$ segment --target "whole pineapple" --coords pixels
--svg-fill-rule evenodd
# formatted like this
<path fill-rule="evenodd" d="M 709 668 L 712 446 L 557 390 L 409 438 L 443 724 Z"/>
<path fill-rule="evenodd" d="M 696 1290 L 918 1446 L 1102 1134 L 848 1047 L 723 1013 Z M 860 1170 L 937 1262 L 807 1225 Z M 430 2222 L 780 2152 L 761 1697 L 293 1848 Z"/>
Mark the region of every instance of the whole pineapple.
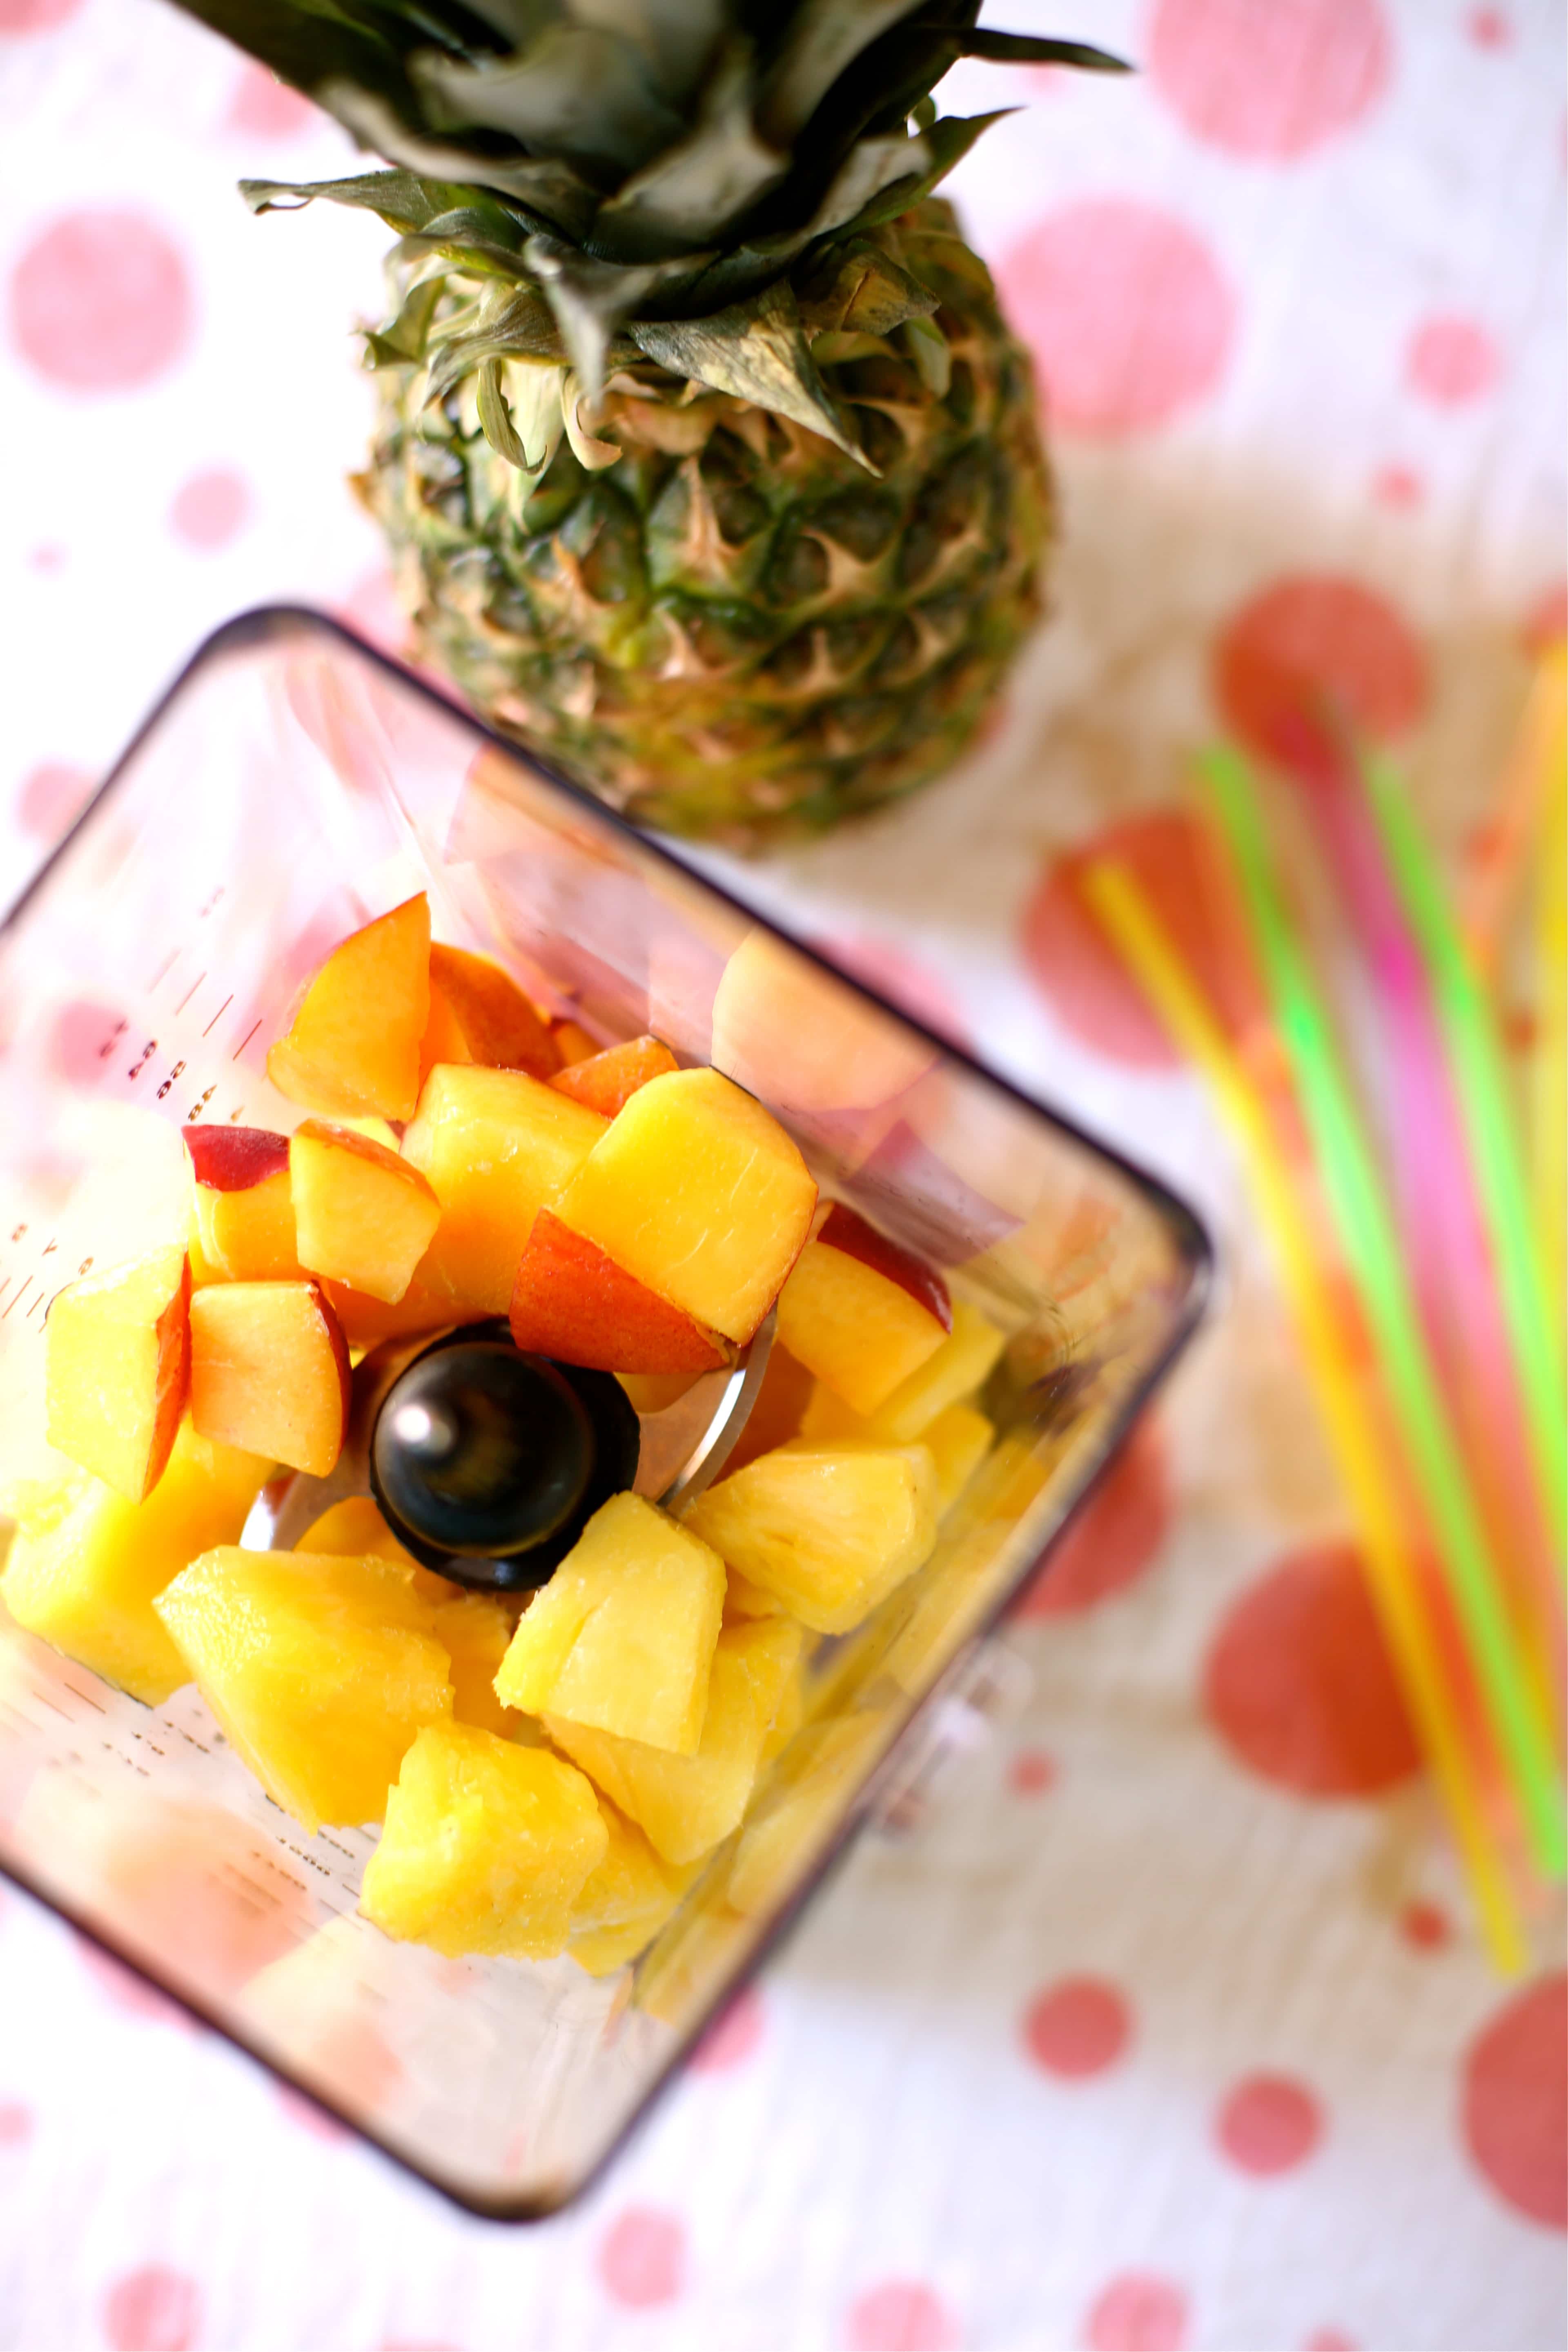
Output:
<path fill-rule="evenodd" d="M 931 89 L 962 55 L 1105 67 L 1119 62 L 1079 45 L 979 30 L 979 0 L 186 0 L 186 5 L 321 102 L 395 168 L 329 184 L 244 184 L 256 210 L 323 197 L 375 210 L 401 236 L 389 265 L 395 309 L 366 345 L 383 391 L 379 434 L 361 493 L 386 529 L 420 645 L 491 720 L 641 823 L 741 844 L 816 828 L 905 793 L 946 768 L 982 719 L 1008 656 L 1035 615 L 1051 509 L 1028 361 L 1002 321 L 988 273 L 931 191 L 994 117 L 937 120 Z"/>

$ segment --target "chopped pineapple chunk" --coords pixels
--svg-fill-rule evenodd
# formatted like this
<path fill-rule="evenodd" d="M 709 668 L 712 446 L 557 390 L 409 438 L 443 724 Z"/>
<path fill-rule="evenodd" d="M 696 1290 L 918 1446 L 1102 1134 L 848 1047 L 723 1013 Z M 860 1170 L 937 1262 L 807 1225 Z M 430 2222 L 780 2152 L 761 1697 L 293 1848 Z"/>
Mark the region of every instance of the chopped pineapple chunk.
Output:
<path fill-rule="evenodd" d="M 923 1444 L 893 1445 L 861 1440 L 823 1444 L 799 1439 L 762 1456 L 700 1496 L 685 1513 L 686 1523 L 719 1552 L 733 1572 L 776 1597 L 802 1622 L 816 1631 L 838 1634 L 853 1627 L 930 1555 L 936 1536 L 937 1479 L 931 1454 Z"/>
<path fill-rule="evenodd" d="M 638 1496 L 623 1492 L 604 1505 L 523 1615 L 495 1681 L 496 1694 L 504 1704 L 535 1715 L 546 1713 L 680 1756 L 695 1756 L 701 1739 L 710 1670 L 721 1618 L 725 1583 L 723 1563 L 707 1544 Z"/>
<path fill-rule="evenodd" d="M 360 1906 L 363 1915 L 393 1938 L 422 1942 L 450 1957 L 489 1954 L 538 1959 L 560 1954 L 572 1935 L 574 1906 L 609 1850 L 610 1833 L 588 1780 L 573 1765 L 540 1748 L 519 1746 L 475 1726 L 439 1723 L 423 1729 L 405 1755 L 395 1787 L 387 1795 L 384 1834 L 364 1874 Z"/>

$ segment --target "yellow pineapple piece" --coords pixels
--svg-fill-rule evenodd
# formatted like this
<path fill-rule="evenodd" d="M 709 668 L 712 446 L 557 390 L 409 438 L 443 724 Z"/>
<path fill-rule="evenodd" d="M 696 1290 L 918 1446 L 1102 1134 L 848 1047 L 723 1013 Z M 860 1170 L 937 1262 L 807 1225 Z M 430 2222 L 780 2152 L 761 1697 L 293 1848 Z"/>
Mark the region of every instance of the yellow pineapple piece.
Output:
<path fill-rule="evenodd" d="M 819 1444 L 803 1438 L 760 1456 L 698 1497 L 684 1514 L 687 1524 L 720 1553 L 732 1571 L 773 1594 L 803 1623 L 817 1632 L 837 1633 L 848 1631 L 930 1555 L 936 1536 L 937 1481 L 932 1455 L 922 1444 L 890 1445 L 864 1440 Z"/>
<path fill-rule="evenodd" d="M 300 1552 L 249 1551 L 226 1547 L 209 1550 L 173 1580 L 154 1605 L 230 1743 L 276 1801 L 312 1832 L 324 1823 L 353 1825 L 379 1821 L 401 1759 L 423 1726 L 450 1717 L 453 1701 L 447 1653 L 429 1630 L 428 1612 L 413 1593 L 401 1562 Z"/>
<path fill-rule="evenodd" d="M 725 1890 L 728 1905 L 749 1918 L 770 1915 L 786 1896 L 801 1874 L 817 1858 L 885 1745 L 893 1717 L 886 1709 L 825 1720 L 805 1730 L 742 1833 L 731 1862 Z"/>
<path fill-rule="evenodd" d="M 572 1934 L 574 1906 L 608 1850 L 611 1836 L 589 1782 L 577 1769 L 542 1748 L 519 1746 L 478 1727 L 447 1722 L 422 1728 L 403 1759 L 396 1784 L 387 1795 L 384 1830 L 363 1877 L 360 1912 L 391 1937 L 423 1943 L 450 1957 L 489 1954 L 539 1959 L 560 1954 Z"/>
<path fill-rule="evenodd" d="M 727 1836 L 744 1813 L 767 1738 L 800 1654 L 801 1628 L 784 1618 L 731 1626 L 720 1633 L 714 1652 L 701 1743 L 695 1755 L 678 1756 L 550 1714 L 543 1719 L 552 1740 L 582 1767 L 619 1809 L 638 1822 L 666 1863 L 691 1864 Z"/>
<path fill-rule="evenodd" d="M 730 1568 L 727 1574 L 724 1619 L 726 1624 L 789 1613 L 784 1603 L 774 1594 Z"/>
<path fill-rule="evenodd" d="M 671 1916 L 692 1873 L 663 1864 L 642 1832 L 601 1798 L 609 1843 L 604 1858 L 584 1885 L 573 1909 L 568 1953 L 592 1976 L 610 1974 L 639 1952 Z"/>
<path fill-rule="evenodd" d="M 932 1453 L 937 1475 L 939 1516 L 945 1515 L 964 1489 L 989 1452 L 995 1436 L 994 1426 L 985 1415 L 968 1403 L 951 1404 L 924 1428 L 921 1440 Z"/>
<path fill-rule="evenodd" d="M 991 1374 L 1005 1343 L 1005 1335 L 967 1300 L 953 1298 L 952 1331 L 932 1355 L 887 1398 L 867 1423 L 867 1434 L 889 1441 L 906 1444 L 922 1436 L 929 1425 L 950 1406 L 973 1395 Z"/>
<path fill-rule="evenodd" d="M 133 1505 L 83 1470 L 32 1485 L 16 1496 L 18 1525 L 0 1586 L 0 1594 L 16 1622 L 149 1706 L 158 1706 L 190 1678 L 184 1660 L 153 1608 L 154 1599 L 198 1552 L 237 1539 L 272 1465 L 196 1434 L 187 1418 L 181 1424 L 161 1480 L 145 1500 Z"/>
<path fill-rule="evenodd" d="M 602 1507 L 521 1618 L 494 1684 L 502 1703 L 531 1714 L 551 1715 L 680 1756 L 695 1756 L 702 1735 L 710 1668 L 721 1620 L 725 1582 L 723 1563 L 707 1544 L 638 1496 L 622 1492 Z"/>

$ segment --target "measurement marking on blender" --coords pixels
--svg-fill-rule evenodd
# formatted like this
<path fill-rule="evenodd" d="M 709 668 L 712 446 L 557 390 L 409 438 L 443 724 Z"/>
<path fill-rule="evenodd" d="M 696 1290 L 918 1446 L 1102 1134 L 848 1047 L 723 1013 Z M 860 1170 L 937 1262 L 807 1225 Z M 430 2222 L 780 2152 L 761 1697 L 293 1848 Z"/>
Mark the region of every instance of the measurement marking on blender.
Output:
<path fill-rule="evenodd" d="M 166 976 L 182 950 L 177 946 L 167 957 L 148 986 L 148 994 L 153 992 Z"/>
<path fill-rule="evenodd" d="M 202 1033 L 204 1038 L 208 1034 L 233 1000 L 232 992 L 224 1001 Z"/>
<path fill-rule="evenodd" d="M 199 976 L 175 1008 L 176 1016 L 182 1013 L 194 995 L 204 982 L 207 974 L 204 971 Z"/>
<path fill-rule="evenodd" d="M 0 1321 L 8 1319 L 12 1310 L 25 1294 L 30 1284 L 32 1277 L 26 1277 L 21 1286 L 16 1292 L 5 1310 L 4 1316 L 0 1316 Z"/>
<path fill-rule="evenodd" d="M 263 1024 L 259 1017 L 239 1045 L 231 1058 L 237 1062 L 244 1052 Z"/>

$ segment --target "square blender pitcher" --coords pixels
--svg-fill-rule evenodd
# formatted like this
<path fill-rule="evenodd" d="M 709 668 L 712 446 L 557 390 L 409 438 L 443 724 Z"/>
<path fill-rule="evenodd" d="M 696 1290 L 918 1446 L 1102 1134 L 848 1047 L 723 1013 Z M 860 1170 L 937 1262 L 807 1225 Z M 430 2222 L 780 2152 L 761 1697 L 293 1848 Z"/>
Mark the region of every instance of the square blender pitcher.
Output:
<path fill-rule="evenodd" d="M 957 1310 L 994 1328 L 975 1404 L 994 1434 L 942 1516 L 935 1551 L 858 1626 L 810 1650 L 797 1727 L 763 1769 L 738 1829 L 685 1869 L 679 1906 L 638 1957 L 594 1974 L 577 1960 L 452 1957 L 382 1934 L 356 1908 L 376 1826 L 304 1830 L 261 1790 L 191 1684 L 157 1707 L 140 1703 L 0 1612 L 0 1867 L 85 1933 L 447 2195 L 482 2216 L 520 2220 L 555 2211 L 592 2179 L 921 1747 L 984 1635 L 1106 1464 L 1200 1314 L 1209 1254 L 1194 1219 L 1157 1185 L 845 978 L 408 675 L 312 614 L 270 610 L 230 623 L 202 648 L 0 931 L 0 1477 L 8 1511 L 71 1467 L 46 1444 L 46 1318 L 63 1285 L 189 1234 L 193 1190 L 182 1127 L 236 1123 L 288 1134 L 302 1114 L 268 1081 L 267 1048 L 286 1031 L 300 985 L 347 934 L 423 890 L 437 940 L 495 959 L 544 1013 L 605 1045 L 652 1033 L 686 1066 L 713 1066 L 761 1101 L 794 1139 L 821 1190 L 941 1273 Z M 241 1540 L 265 1546 L 279 1536 L 252 1515 Z"/>

